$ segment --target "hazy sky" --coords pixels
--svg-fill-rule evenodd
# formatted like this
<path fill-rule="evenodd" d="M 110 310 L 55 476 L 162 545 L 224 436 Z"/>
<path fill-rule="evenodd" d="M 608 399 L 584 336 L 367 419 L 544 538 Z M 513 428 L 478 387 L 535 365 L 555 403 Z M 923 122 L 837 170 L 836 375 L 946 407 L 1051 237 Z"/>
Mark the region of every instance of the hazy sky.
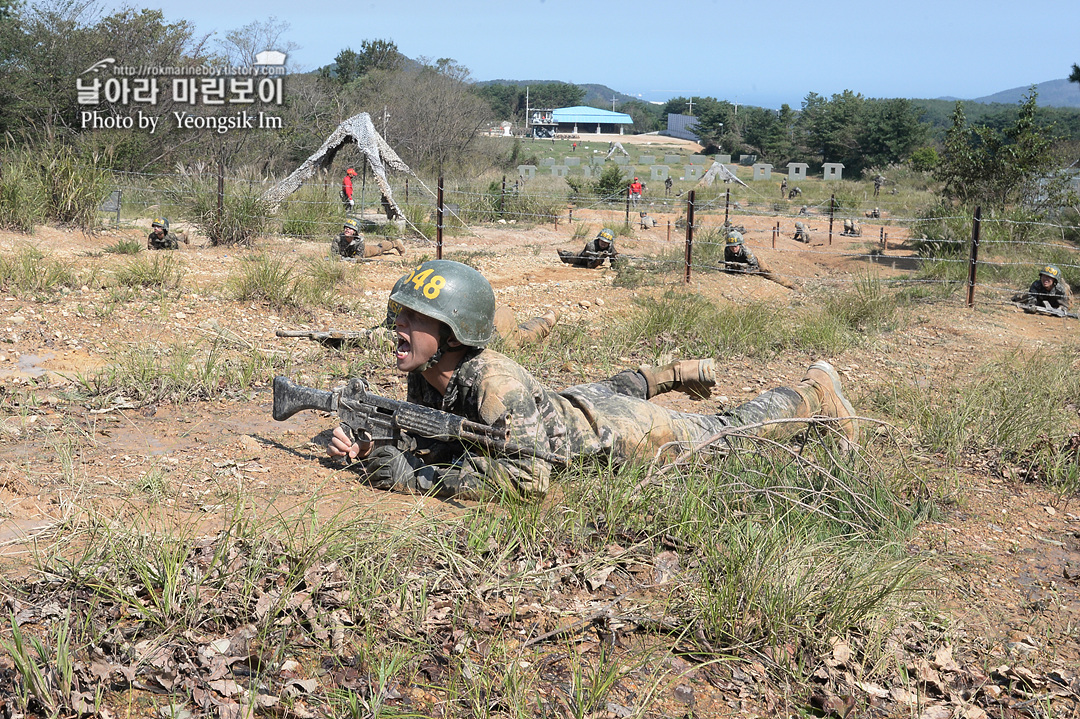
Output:
<path fill-rule="evenodd" d="M 390 38 L 407 57 L 452 58 L 470 69 L 474 79 L 538 79 L 600 84 L 653 101 L 690 93 L 773 108 L 785 102 L 797 108 L 810 90 L 826 96 L 849 89 L 870 97 L 978 97 L 1011 88 L 1066 77 L 1073 62 L 1080 62 L 1080 1 L 1040 0 L 1012 3 L 941 0 L 675 0 L 671 2 L 615 2 L 608 0 L 380 0 L 376 1 L 276 0 L 226 3 L 219 0 L 169 0 L 143 3 L 133 0 L 134 7 L 160 7 L 168 20 L 188 19 L 202 32 L 224 32 L 273 16 L 291 25 L 287 37 L 301 47 L 289 57 L 292 69 L 310 70 L 329 63 L 346 46 L 357 50 L 363 39 Z M 117 7 L 123 3 L 106 0 L 106 6 Z"/>

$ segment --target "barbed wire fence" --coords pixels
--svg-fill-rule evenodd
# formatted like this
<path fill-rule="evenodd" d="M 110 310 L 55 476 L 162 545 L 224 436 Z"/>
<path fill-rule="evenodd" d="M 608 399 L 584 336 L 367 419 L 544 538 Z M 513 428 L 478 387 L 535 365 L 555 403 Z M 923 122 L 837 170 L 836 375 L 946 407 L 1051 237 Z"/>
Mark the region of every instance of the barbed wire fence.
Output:
<path fill-rule="evenodd" d="M 783 278 L 807 287 L 852 285 L 861 273 L 823 273 L 813 270 L 815 262 L 865 261 L 867 272 L 888 267 L 888 285 L 934 291 L 936 300 L 958 302 L 970 307 L 979 304 L 1008 305 L 1048 263 L 1058 265 L 1067 277 L 1080 278 L 1080 248 L 1065 239 L 1077 227 L 1051 221 L 1026 221 L 961 213 L 919 214 L 889 195 L 854 200 L 832 196 L 805 202 L 764 196 L 755 186 L 735 186 L 722 190 L 695 190 L 637 200 L 624 190 L 605 196 L 576 195 L 519 177 L 508 182 L 507 175 L 484 186 L 461 180 L 448 187 L 440 176 L 432 189 L 418 177 L 392 178 L 391 186 L 406 215 L 398 224 L 385 222 L 376 185 L 366 188 L 366 171 L 352 215 L 362 220 L 368 236 L 399 236 L 403 231 L 438 257 L 461 236 L 480 237 L 475 228 L 498 223 L 571 228 L 573 241 L 588 242 L 590 227 L 613 227 L 632 249 L 620 253 L 637 267 L 656 273 L 681 274 L 687 283 L 697 274 L 723 271 L 723 248 L 729 228 L 741 228 L 748 247 L 783 265 Z M 148 215 L 173 213 L 182 218 L 196 193 L 218 191 L 220 210 L 222 193 L 260 194 L 274 182 L 270 179 L 225 174 L 223 168 L 201 168 L 167 173 L 112 172 L 124 206 Z M 325 175 L 305 182 L 277 213 L 265 212 L 248 218 L 284 237 L 311 240 L 329 239 L 339 232 L 347 211 L 339 195 L 340 182 Z M 810 236 L 797 242 L 795 223 L 803 223 Z M 859 235 L 842 232 L 845 221 L 857 223 Z M 926 236 L 927 226 L 948 230 Z"/>

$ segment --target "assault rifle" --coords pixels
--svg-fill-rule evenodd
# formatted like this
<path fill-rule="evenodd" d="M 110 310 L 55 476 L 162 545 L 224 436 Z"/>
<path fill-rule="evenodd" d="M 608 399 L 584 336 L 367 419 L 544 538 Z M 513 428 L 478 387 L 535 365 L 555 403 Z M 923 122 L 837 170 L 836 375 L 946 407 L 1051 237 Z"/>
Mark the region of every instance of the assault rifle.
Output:
<path fill-rule="evenodd" d="M 377 330 L 364 329 L 356 331 L 330 330 L 326 331 L 284 330 L 278 329 L 275 333 L 277 337 L 296 338 L 303 338 L 312 340 L 331 347 L 337 347 L 359 345 L 369 345 L 376 344 L 382 341 L 390 341 L 387 335 Z"/>
<path fill-rule="evenodd" d="M 1024 311 L 1025 313 L 1045 315 L 1066 318 L 1080 319 L 1076 313 L 1071 313 L 1062 308 L 1055 308 L 1046 303 L 1039 305 L 1027 303 L 1022 303 L 1016 302 L 1016 306 Z"/>
<path fill-rule="evenodd" d="M 441 441 L 457 441 L 476 444 L 491 452 L 514 456 L 534 457 L 563 467 L 568 459 L 544 450 L 515 444 L 509 441 L 511 416 L 508 412 L 492 425 L 471 421 L 461 416 L 408 402 L 390 399 L 369 392 L 367 382 L 355 377 L 343 388 L 332 392 L 299 385 L 282 376 L 276 376 L 273 383 L 273 419 L 283 421 L 300 411 L 312 409 L 336 413 L 350 437 L 370 437 L 375 446 L 392 445 L 404 451 L 416 450 L 416 436 Z"/>

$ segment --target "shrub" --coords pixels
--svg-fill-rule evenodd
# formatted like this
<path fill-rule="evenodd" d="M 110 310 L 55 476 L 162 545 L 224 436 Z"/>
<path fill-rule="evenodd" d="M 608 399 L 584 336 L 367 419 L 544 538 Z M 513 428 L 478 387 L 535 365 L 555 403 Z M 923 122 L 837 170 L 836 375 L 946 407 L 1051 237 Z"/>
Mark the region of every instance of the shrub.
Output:
<path fill-rule="evenodd" d="M 36 248 L 28 245 L 21 246 L 14 256 L 0 256 L 0 285 L 8 291 L 24 291 L 28 292 L 53 290 L 61 286 L 73 287 L 77 284 L 78 278 L 70 265 L 64 262 L 52 259 Z"/>
<path fill-rule="evenodd" d="M 923 147 L 916 150 L 912 153 L 911 160 L 912 169 L 918 172 L 931 172 L 936 168 L 939 161 L 939 157 L 936 149 L 929 147 Z"/>
<path fill-rule="evenodd" d="M 98 209 L 110 191 L 112 179 L 105 167 L 105 158 L 96 154 L 86 154 L 66 145 L 58 147 L 52 145 L 38 150 L 43 160 L 41 167 L 41 178 L 47 216 L 52 220 L 91 231 L 97 226 Z"/>
<path fill-rule="evenodd" d="M 621 167 L 613 163 L 604 164 L 604 168 L 594 186 L 594 192 L 599 198 L 617 200 L 626 195 L 628 178 L 623 175 Z"/>
<path fill-rule="evenodd" d="M 115 244 L 105 247 L 104 251 L 108 253 L 131 255 L 137 254 L 143 249 L 143 244 L 141 240 L 128 238 L 121 238 Z"/>
<path fill-rule="evenodd" d="M 26 155 L 14 155 L 0 159 L 4 171 L 0 175 L 0 228 L 28 234 L 32 233 L 35 224 L 41 223 L 44 219 L 44 200 L 42 190 L 35 167 Z"/>
<path fill-rule="evenodd" d="M 151 260 L 144 257 L 136 257 L 126 266 L 117 272 L 116 277 L 119 285 L 129 287 L 145 287 L 163 289 L 179 287 L 184 273 L 182 262 L 176 254 L 166 251 L 154 253 Z"/>
<path fill-rule="evenodd" d="M 283 202 L 280 212 L 282 234 L 293 237 L 314 238 L 336 234 L 341 220 L 337 219 L 341 205 L 336 193 L 336 188 L 327 183 L 314 183 L 304 185 Z"/>
<path fill-rule="evenodd" d="M 256 237 L 264 231 L 268 222 L 269 208 L 259 197 L 259 190 L 252 183 L 234 182 L 226 183 L 222 205 L 219 212 L 216 178 L 197 175 L 179 177 L 176 194 L 189 199 L 189 204 L 184 211 L 183 215 L 216 245 L 250 245 Z"/>

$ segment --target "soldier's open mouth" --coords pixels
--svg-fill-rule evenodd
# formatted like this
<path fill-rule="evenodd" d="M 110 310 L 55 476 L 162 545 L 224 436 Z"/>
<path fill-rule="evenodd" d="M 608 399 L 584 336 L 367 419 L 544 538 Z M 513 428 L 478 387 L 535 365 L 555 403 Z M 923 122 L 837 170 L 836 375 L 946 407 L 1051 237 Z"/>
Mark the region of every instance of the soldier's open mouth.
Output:
<path fill-rule="evenodd" d="M 404 358 L 411 352 L 411 344 L 407 338 L 398 335 L 397 339 L 396 356 L 399 358 Z"/>

